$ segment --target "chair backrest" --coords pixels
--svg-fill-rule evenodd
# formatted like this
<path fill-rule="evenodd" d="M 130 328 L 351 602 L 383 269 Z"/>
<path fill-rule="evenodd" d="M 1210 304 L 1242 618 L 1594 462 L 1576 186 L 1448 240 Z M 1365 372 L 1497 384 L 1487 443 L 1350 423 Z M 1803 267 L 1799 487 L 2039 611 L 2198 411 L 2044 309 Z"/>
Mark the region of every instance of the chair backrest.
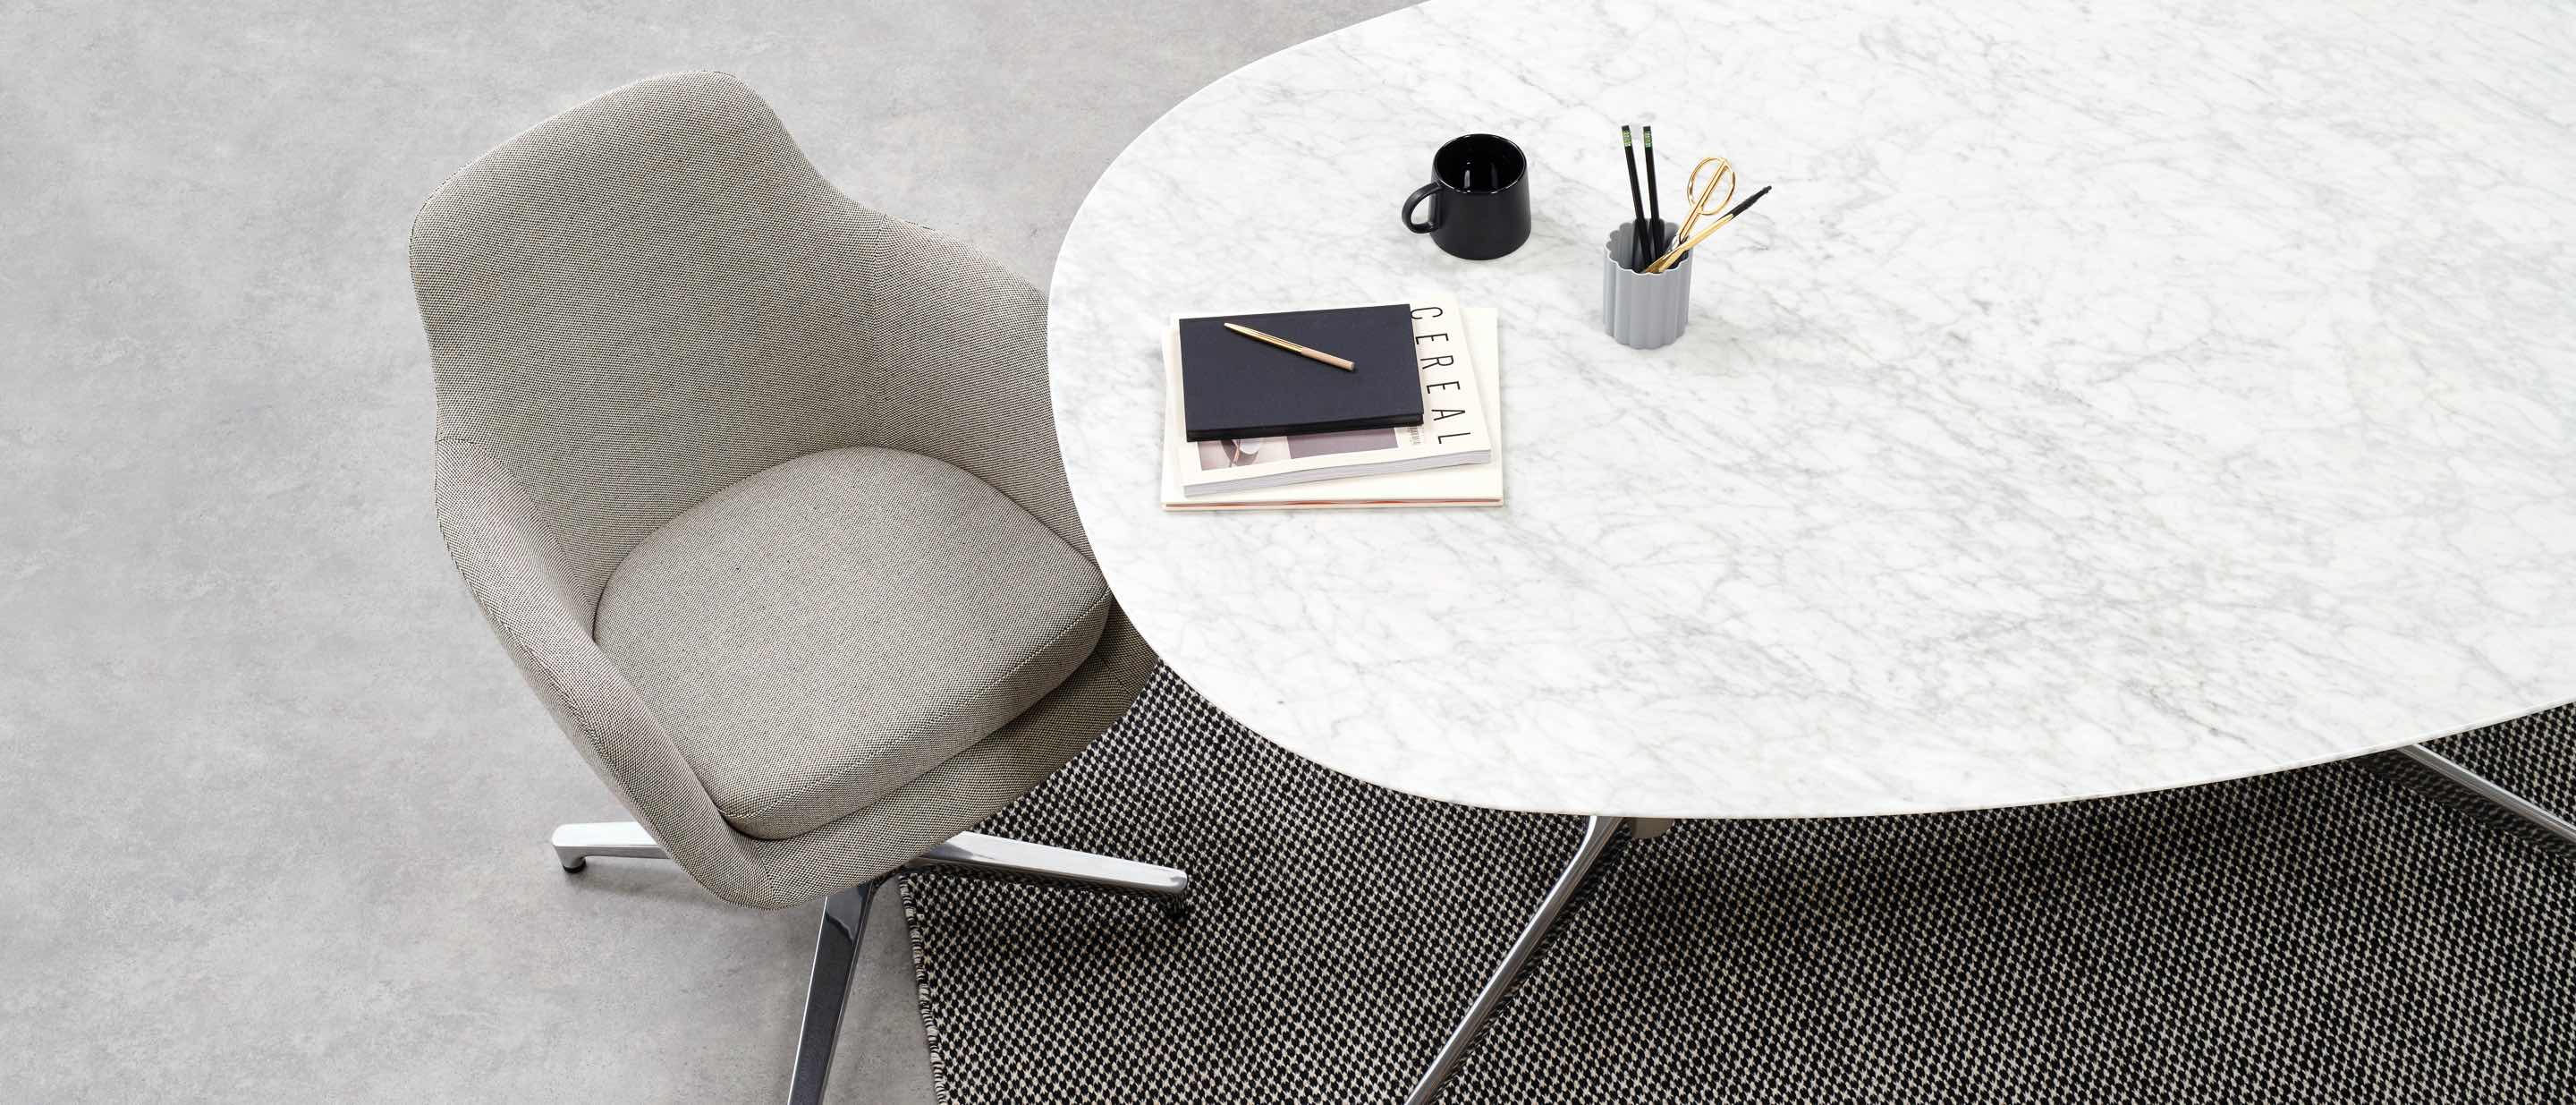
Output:
<path fill-rule="evenodd" d="M 458 173 L 425 203 L 415 221 L 409 255 L 434 359 L 440 439 L 464 439 L 504 467 L 529 495 L 595 601 L 611 570 L 641 538 L 714 491 L 777 463 L 823 449 L 869 443 L 885 387 L 873 347 L 872 288 L 888 239 L 889 220 L 846 199 L 819 176 L 763 101 L 729 75 L 697 72 L 656 78 L 609 93 L 522 134 Z"/>

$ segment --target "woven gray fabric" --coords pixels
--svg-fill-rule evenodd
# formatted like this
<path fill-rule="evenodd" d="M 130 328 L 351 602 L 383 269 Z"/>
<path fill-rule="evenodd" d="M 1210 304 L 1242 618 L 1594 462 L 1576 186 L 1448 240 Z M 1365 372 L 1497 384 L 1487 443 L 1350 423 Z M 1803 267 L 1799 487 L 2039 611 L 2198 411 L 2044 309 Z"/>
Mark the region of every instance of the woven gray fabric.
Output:
<path fill-rule="evenodd" d="M 1017 717 L 1075 670 L 1099 639 L 1110 599 L 1096 567 L 1026 512 L 963 470 L 919 454 L 862 446 L 799 457 L 724 489 L 644 539 L 611 574 L 597 612 L 594 636 L 652 707 L 730 825 L 768 840 L 796 836 L 875 801 Z"/>
<path fill-rule="evenodd" d="M 1021 717 L 865 808 L 791 840 L 763 841 L 733 831 L 650 706 L 590 636 L 597 602 L 616 565 L 643 539 L 716 491 L 791 459 L 830 449 L 879 444 L 953 463 L 999 491 L 1088 557 L 1062 479 L 1045 389 L 1043 302 L 1034 290 L 963 246 L 851 203 L 817 175 L 764 103 L 730 76 L 696 73 L 656 78 L 612 92 L 541 124 L 463 169 L 425 203 L 412 228 L 411 266 L 436 371 L 439 525 L 467 585 L 512 656 L 578 749 L 681 865 L 722 898 L 776 908 L 867 881 L 979 821 L 1045 777 L 1119 716 L 1152 669 L 1152 654 L 1113 608 L 1091 657 Z"/>
<path fill-rule="evenodd" d="M 1085 552 L 1063 480 L 1045 391 L 1044 302 L 1033 289 L 975 251 L 848 201 L 817 174 L 765 104 L 731 76 L 695 72 L 657 78 L 610 93 L 549 120 L 463 169 L 425 203 L 412 228 L 412 270 L 437 369 L 440 436 L 472 439 L 524 483 L 595 595 L 622 556 L 647 534 L 716 490 L 783 461 L 826 449 L 874 443 L 951 462 L 991 484 Z"/>
<path fill-rule="evenodd" d="M 439 436 L 470 439 L 524 484 L 594 598 L 616 563 L 643 537 L 712 492 L 798 455 L 867 443 L 883 387 L 872 335 L 873 272 L 893 249 L 890 220 L 843 200 L 814 172 L 767 108 L 736 81 L 711 73 L 644 81 L 570 110 L 489 153 L 453 177 L 417 214 L 411 240 L 412 269 L 437 371 Z"/>
<path fill-rule="evenodd" d="M 1114 606 L 1098 647 L 1065 683 L 999 732 L 935 768 L 881 802 L 790 841 L 763 841 L 737 836 L 786 902 L 806 900 L 869 880 L 894 865 L 877 859 L 891 854 L 907 860 L 979 823 L 1052 775 L 1124 716 L 1158 663 L 1155 654 Z"/>

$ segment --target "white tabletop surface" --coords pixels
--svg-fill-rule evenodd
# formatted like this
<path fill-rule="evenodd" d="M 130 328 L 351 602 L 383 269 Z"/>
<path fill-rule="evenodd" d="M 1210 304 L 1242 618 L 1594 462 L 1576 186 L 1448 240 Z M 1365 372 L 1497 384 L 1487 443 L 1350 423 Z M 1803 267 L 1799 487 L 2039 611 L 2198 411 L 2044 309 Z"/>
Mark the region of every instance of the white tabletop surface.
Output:
<path fill-rule="evenodd" d="M 1436 2 L 1289 48 L 1210 85 L 1137 138 L 1095 186 L 1067 235 L 1052 284 L 1052 389 L 1070 485 L 1099 561 L 1130 617 L 1180 676 L 1267 739 L 1356 777 L 1433 798 L 1522 810 L 1677 817 L 1853 815 L 2032 803 L 2210 781 L 2411 743 L 2576 698 L 2576 60 L 2576 13 L 2549 0 L 2078 4 L 1579 4 Z M 1499 509 L 1173 514 L 1159 509 L 1160 333 L 1176 312 L 1380 301 L 1435 288 L 1502 311 L 1508 505 Z M 1722 153 L 1775 193 L 1701 253 L 1689 333 L 1668 349 L 1636 353 L 1598 332 L 1599 242 L 1628 211 L 1620 123 L 1655 123 L 1668 201 L 1698 154 Z M 1532 157 L 1536 233 L 1505 260 L 1457 262 L 1399 227 L 1397 208 L 1443 139 L 1474 130 L 1514 137 Z"/>

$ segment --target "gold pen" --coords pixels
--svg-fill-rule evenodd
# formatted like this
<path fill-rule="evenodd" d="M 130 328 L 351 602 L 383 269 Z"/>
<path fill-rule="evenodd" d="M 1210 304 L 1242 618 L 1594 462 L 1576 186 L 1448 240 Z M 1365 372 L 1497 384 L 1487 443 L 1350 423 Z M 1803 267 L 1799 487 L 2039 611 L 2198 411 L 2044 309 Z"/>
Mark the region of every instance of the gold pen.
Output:
<path fill-rule="evenodd" d="M 1356 371 L 1352 361 L 1338 357 L 1232 322 L 1224 322 L 1224 326 L 1228 329 L 1242 335 L 1290 352 L 1348 371 Z"/>

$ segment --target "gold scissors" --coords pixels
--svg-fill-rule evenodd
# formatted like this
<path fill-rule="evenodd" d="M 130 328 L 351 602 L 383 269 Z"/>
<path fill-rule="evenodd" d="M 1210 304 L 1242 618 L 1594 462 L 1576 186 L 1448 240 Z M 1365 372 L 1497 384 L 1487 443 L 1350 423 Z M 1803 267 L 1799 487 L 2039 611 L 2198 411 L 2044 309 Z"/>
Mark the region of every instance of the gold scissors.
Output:
<path fill-rule="evenodd" d="M 1676 234 L 1674 246 L 1642 270 L 1647 273 L 1660 273 L 1678 263 L 1679 259 L 1732 219 L 1742 208 L 1728 209 L 1735 196 L 1738 176 L 1730 161 L 1722 157 L 1705 157 L 1696 165 L 1686 185 L 1686 190 L 1694 196 L 1690 212 Z M 1693 236 L 1693 230 L 1704 217 L 1717 220 Z M 1708 172 L 1708 182 L 1702 186 L 1700 180 L 1703 171 Z M 1717 195 L 1722 185 L 1725 194 Z"/>

